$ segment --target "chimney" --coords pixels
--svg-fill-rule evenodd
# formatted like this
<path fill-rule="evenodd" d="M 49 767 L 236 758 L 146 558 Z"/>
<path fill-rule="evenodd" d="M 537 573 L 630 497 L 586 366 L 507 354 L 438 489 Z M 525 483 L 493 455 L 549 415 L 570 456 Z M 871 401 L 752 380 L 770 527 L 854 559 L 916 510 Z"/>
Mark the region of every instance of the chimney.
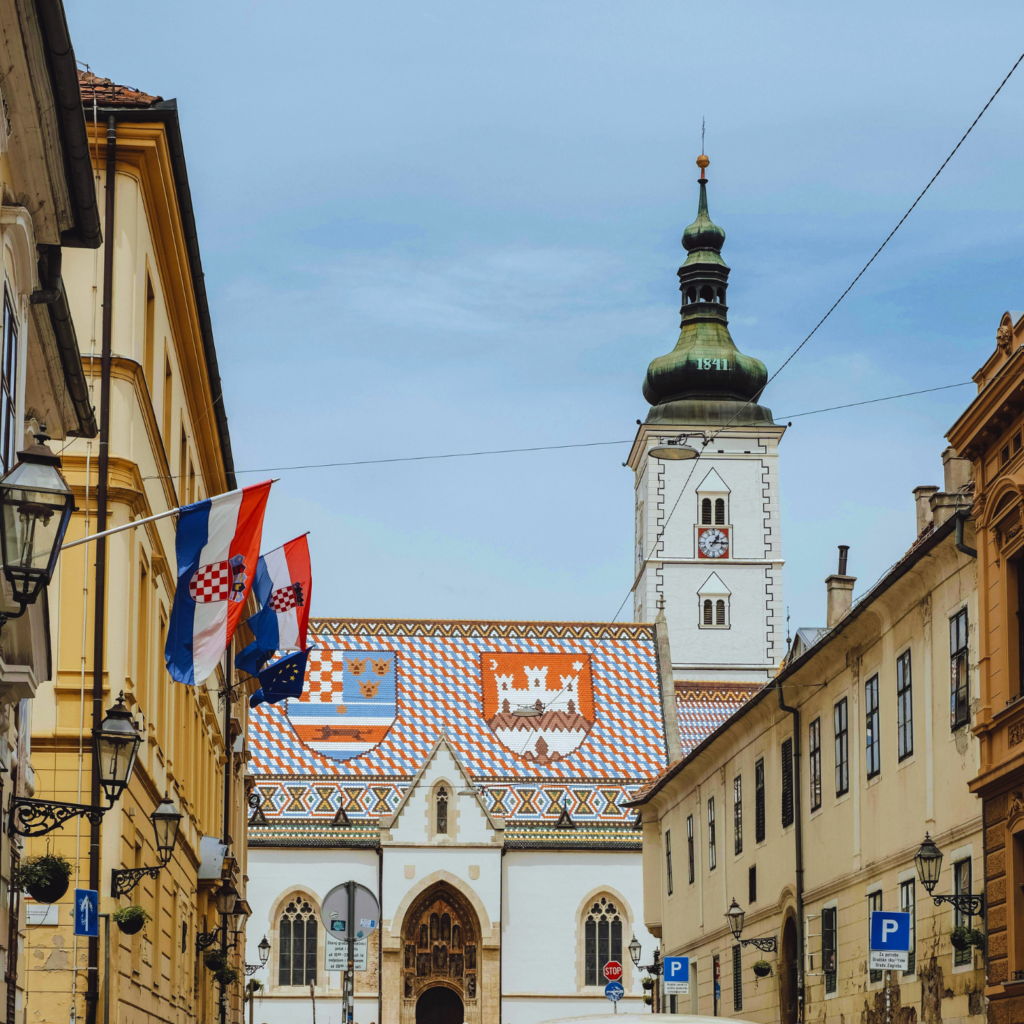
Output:
<path fill-rule="evenodd" d="M 920 536 L 932 520 L 932 513 L 930 501 L 931 497 L 939 491 L 939 487 L 932 485 L 924 485 L 913 488 L 913 492 L 916 508 L 917 536 Z"/>
<path fill-rule="evenodd" d="M 852 591 L 857 578 L 847 575 L 848 545 L 839 545 L 839 554 L 838 573 L 826 578 L 827 596 L 827 627 L 831 628 L 839 622 L 849 611 L 852 605 Z"/>
<path fill-rule="evenodd" d="M 949 493 L 958 492 L 971 481 L 971 464 L 969 460 L 958 457 L 956 450 L 952 447 L 947 447 L 941 454 L 944 472 L 944 492 Z"/>

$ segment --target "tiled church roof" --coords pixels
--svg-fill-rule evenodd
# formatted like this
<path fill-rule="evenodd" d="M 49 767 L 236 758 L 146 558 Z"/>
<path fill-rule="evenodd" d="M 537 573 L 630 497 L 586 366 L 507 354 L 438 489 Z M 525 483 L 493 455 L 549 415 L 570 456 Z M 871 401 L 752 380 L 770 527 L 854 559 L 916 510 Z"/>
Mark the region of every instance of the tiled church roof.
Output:
<path fill-rule="evenodd" d="M 760 689 L 763 684 L 748 683 L 694 682 L 676 682 L 676 695 L 682 751 L 684 756 L 724 722 Z"/>
<path fill-rule="evenodd" d="M 337 711 L 343 677 L 340 652 L 394 657 L 395 719 L 384 735 L 363 753 L 328 756 L 301 742 L 288 715 L 292 702 L 260 706 L 250 714 L 251 770 L 270 826 L 266 833 L 254 827 L 249 839 L 262 844 L 300 842 L 309 828 L 308 841 L 317 846 L 359 837 L 329 826 L 342 804 L 354 830 L 365 832 L 366 823 L 390 815 L 443 730 L 475 784 L 482 787 L 489 813 L 506 821 L 506 840 L 517 845 L 638 845 L 640 835 L 631 829 L 633 817 L 622 805 L 638 787 L 665 767 L 667 760 L 653 627 L 640 624 L 609 624 L 312 620 L 312 644 L 302 714 Z M 588 665 L 592 691 L 592 725 L 577 748 L 546 760 L 528 756 L 505 745 L 484 718 L 485 657 L 508 658 L 559 656 Z M 552 828 L 565 807 L 577 828 Z M 587 716 L 591 698 L 580 689 L 578 711 Z M 328 679 L 334 679 L 334 704 L 330 703 Z M 341 706 L 339 725 L 350 709 Z"/>

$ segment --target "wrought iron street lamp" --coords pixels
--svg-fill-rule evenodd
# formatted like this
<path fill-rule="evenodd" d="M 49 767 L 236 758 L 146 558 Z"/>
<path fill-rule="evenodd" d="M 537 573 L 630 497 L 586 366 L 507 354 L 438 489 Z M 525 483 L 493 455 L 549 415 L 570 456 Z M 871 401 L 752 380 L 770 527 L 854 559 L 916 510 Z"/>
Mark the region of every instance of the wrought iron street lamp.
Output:
<path fill-rule="evenodd" d="M 634 934 L 628 946 L 629 953 L 634 966 L 639 966 L 639 962 L 642 948 Z"/>
<path fill-rule="evenodd" d="M 167 794 L 163 801 L 150 816 L 154 828 L 159 866 L 143 867 L 128 869 L 112 869 L 111 895 L 115 898 L 129 894 L 143 877 L 157 878 L 162 868 L 170 862 L 176 842 L 182 814 L 176 810 L 171 798 Z"/>
<path fill-rule="evenodd" d="M 246 976 L 250 976 L 260 969 L 266 966 L 271 950 L 271 946 L 267 939 L 266 934 L 257 947 L 259 956 L 260 963 L 252 965 L 246 963 L 245 968 Z"/>
<path fill-rule="evenodd" d="M 731 932 L 738 943 L 743 947 L 752 946 L 762 952 L 777 952 L 777 938 L 773 936 L 765 938 L 741 939 L 746 914 L 733 897 L 729 909 L 725 915 L 729 924 Z"/>
<path fill-rule="evenodd" d="M 245 898 L 238 898 L 232 911 L 229 917 L 229 929 L 237 936 L 245 926 L 245 921 L 251 914 L 251 909 Z"/>
<path fill-rule="evenodd" d="M 60 471 L 61 459 L 44 444 L 49 438 L 40 432 L 33 444 L 18 454 L 18 462 L 0 481 L 0 551 L 5 576 L 12 587 L 13 597 L 22 609 L 14 615 L 0 614 L 0 628 L 10 618 L 20 617 L 50 582 L 74 505 L 74 496 Z"/>
<path fill-rule="evenodd" d="M 229 882 L 225 880 L 217 892 L 215 899 L 216 904 L 219 914 L 223 917 L 228 917 L 232 915 L 238 898 L 238 893 L 234 886 Z"/>
<path fill-rule="evenodd" d="M 943 855 L 927 831 L 925 838 L 914 858 L 919 879 L 936 907 L 947 902 L 960 912 L 969 916 L 985 916 L 985 894 L 964 894 L 935 895 L 933 891 L 940 877 Z"/>
<path fill-rule="evenodd" d="M 99 824 L 107 810 L 115 804 L 131 778 L 141 738 L 121 692 L 115 705 L 108 710 L 99 729 L 93 731 L 94 747 L 94 764 L 99 773 L 99 781 L 108 801 L 108 807 L 103 807 L 17 797 L 12 801 L 10 829 L 13 833 L 25 836 L 38 836 L 46 834 L 74 817 L 84 817 L 94 824 Z"/>
<path fill-rule="evenodd" d="M 238 893 L 234 886 L 228 881 L 224 881 L 215 894 L 215 904 L 222 920 L 220 925 L 215 927 L 208 932 L 199 932 L 196 937 L 196 946 L 199 951 L 203 951 L 222 938 L 225 950 L 232 948 L 227 943 L 227 933 L 228 917 L 233 918 L 236 906 L 239 901 Z M 248 913 L 248 903 L 244 904 Z"/>

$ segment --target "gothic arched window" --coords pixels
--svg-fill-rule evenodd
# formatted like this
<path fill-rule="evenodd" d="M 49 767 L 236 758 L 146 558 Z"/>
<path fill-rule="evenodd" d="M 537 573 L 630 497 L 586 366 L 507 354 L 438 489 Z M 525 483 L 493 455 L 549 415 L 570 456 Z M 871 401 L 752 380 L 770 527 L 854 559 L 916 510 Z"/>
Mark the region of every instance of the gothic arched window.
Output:
<path fill-rule="evenodd" d="M 311 983 L 316 984 L 318 922 L 315 910 L 305 897 L 297 894 L 285 905 L 280 917 L 278 950 L 279 960 L 279 986 L 307 986 Z"/>
<path fill-rule="evenodd" d="M 594 901 L 586 915 L 584 924 L 585 940 L 585 959 L 584 982 L 588 987 L 604 984 L 603 969 L 608 962 L 613 960 L 622 963 L 622 944 L 623 918 L 617 906 L 607 896 L 602 896 Z"/>
<path fill-rule="evenodd" d="M 448 834 L 448 792 L 445 786 L 441 786 L 437 791 L 436 796 L 436 830 L 437 834 Z"/>
<path fill-rule="evenodd" d="M 715 525 L 724 525 L 726 522 L 726 518 L 725 499 L 721 498 L 715 499 Z"/>
<path fill-rule="evenodd" d="M 712 601 L 709 599 L 705 599 L 703 603 L 703 621 L 704 625 L 713 625 L 712 614 Z"/>
<path fill-rule="evenodd" d="M 712 524 L 712 502 L 710 498 L 704 498 L 701 502 L 701 523 L 707 525 Z"/>
<path fill-rule="evenodd" d="M 715 625 L 726 625 L 726 610 L 725 601 L 721 599 L 716 600 L 715 617 Z"/>

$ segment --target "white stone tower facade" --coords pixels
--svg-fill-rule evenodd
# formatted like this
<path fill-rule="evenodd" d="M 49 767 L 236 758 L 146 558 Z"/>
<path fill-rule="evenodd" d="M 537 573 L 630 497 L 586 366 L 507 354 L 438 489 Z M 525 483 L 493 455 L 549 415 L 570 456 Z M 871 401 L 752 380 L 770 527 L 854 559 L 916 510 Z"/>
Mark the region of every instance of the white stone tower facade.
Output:
<path fill-rule="evenodd" d="M 757 403 L 768 377 L 763 363 L 737 350 L 728 330 L 726 297 L 729 271 L 720 254 L 726 234 L 708 215 L 704 169 L 709 161 L 702 155 L 698 217 L 682 236 L 688 257 L 678 272 L 683 300 L 680 338 L 673 351 L 652 361 L 642 390 L 652 407 L 646 421 L 640 425 L 627 463 L 635 474 L 634 620 L 651 622 L 663 607 L 668 627 L 674 678 L 678 681 L 761 683 L 772 679 L 785 650 L 777 447 L 786 427 L 774 424 L 770 410 Z M 656 448 L 678 456 L 682 445 L 696 451 L 697 458 L 658 458 Z"/>

